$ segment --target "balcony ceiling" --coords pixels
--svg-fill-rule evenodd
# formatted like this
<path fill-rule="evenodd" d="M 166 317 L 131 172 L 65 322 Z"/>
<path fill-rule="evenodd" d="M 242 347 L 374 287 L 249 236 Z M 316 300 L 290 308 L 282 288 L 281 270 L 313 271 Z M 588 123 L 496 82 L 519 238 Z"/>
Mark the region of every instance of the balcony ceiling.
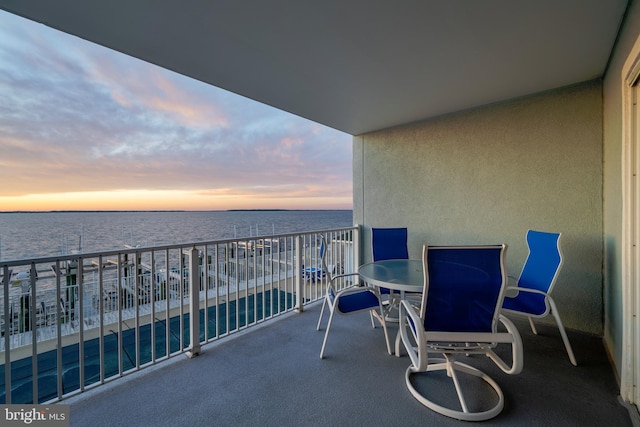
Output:
<path fill-rule="evenodd" d="M 113 0 L 107 1 L 65 0 L 0 0 L 0 8 L 96 43 L 339 130 L 355 135 L 532 94 L 601 77 L 605 71 L 627 4 L 627 0 L 446 0 L 389 1 L 385 0 L 339 0 L 305 1 L 296 0 L 244 1 Z"/>

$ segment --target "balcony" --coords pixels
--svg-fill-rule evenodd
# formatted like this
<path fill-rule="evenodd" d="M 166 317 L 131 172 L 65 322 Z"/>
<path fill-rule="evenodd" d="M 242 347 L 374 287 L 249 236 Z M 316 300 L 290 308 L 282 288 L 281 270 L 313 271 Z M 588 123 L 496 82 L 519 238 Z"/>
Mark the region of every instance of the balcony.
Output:
<path fill-rule="evenodd" d="M 49 258 L 0 262 L 4 286 L 0 306 L 3 320 L 0 359 L 3 363 L 2 403 L 71 404 L 71 425 L 347 425 L 360 424 L 391 425 L 460 425 L 421 406 L 406 390 L 404 375 L 409 359 L 387 355 L 381 328 L 371 329 L 367 314 L 336 318 L 323 361 L 319 357 L 323 334 L 315 330 L 326 278 L 305 273 L 319 262 L 319 234 L 327 236 L 329 268 L 349 272 L 359 258 L 360 231 L 353 228 L 146 248 L 132 248 L 96 254 L 79 253 Z M 502 387 L 506 397 L 505 410 L 487 425 L 632 425 L 628 411 L 618 400 L 619 389 L 601 337 L 568 331 L 580 366 L 571 366 L 556 328 L 541 324 L 538 337 L 533 335 L 524 321 L 518 324 L 525 346 L 525 368 L 519 376 L 507 376 L 482 358 L 474 357 L 473 364 L 484 368 Z"/>

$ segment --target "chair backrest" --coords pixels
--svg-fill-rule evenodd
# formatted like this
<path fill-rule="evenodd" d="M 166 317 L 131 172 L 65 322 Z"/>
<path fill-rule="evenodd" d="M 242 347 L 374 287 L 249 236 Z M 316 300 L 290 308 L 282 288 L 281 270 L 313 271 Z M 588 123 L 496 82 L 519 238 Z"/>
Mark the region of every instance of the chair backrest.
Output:
<path fill-rule="evenodd" d="M 550 293 L 555 283 L 563 262 L 560 246 L 561 233 L 553 233 L 529 230 L 528 229 L 526 237 L 529 252 L 518 281 L 518 286 L 526 288 L 535 289 L 546 293 Z"/>
<path fill-rule="evenodd" d="M 319 252 L 320 259 L 323 259 L 325 256 L 326 248 L 326 244 L 325 237 L 321 235 L 321 239 L 320 254 Z"/>
<path fill-rule="evenodd" d="M 392 259 L 408 259 L 407 238 L 407 228 L 372 228 L 372 245 L 373 261 L 378 261 Z"/>
<path fill-rule="evenodd" d="M 506 285 L 505 253 L 507 245 L 473 246 L 425 246 L 423 248 L 424 288 L 421 311 L 425 330 L 430 331 L 457 332 L 496 332 L 497 325 Z"/>
<path fill-rule="evenodd" d="M 327 273 L 329 279 L 328 281 L 328 285 L 331 285 L 333 278 L 333 272 L 329 268 L 327 262 L 327 249 L 326 251 L 327 246 L 326 237 L 322 234 L 320 235 L 321 243 L 320 251 L 321 265 L 323 271 Z"/>

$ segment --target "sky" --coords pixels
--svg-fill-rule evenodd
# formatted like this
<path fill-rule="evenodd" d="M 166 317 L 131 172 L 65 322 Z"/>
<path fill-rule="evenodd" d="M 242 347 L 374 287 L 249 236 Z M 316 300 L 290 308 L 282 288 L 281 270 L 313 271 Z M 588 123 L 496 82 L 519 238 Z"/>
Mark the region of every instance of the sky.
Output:
<path fill-rule="evenodd" d="M 0 211 L 99 210 L 215 210 L 238 209 L 352 209 L 352 156 L 350 135 L 270 107 L 5 12 L 0 11 Z"/>

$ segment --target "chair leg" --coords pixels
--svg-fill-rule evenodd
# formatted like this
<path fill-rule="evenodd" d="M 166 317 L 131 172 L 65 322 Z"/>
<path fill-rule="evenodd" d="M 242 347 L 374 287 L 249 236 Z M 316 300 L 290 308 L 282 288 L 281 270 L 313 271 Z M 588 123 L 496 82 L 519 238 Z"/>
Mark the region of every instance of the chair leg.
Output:
<path fill-rule="evenodd" d="M 528 317 L 529 323 L 532 331 L 534 335 L 536 335 L 538 334 L 535 326 L 531 317 Z"/>
<path fill-rule="evenodd" d="M 456 371 L 453 366 L 453 362 L 450 355 L 444 354 L 446 361 L 446 370 L 447 374 L 452 380 L 462 409 L 465 413 L 469 412 L 468 405 L 467 407 L 466 401 L 462 392 L 462 388 L 459 381 Z"/>
<path fill-rule="evenodd" d="M 562 323 L 556 306 L 553 300 L 549 296 L 548 299 L 551 307 L 551 311 L 556 321 L 571 363 L 575 366 L 577 366 L 577 362 L 575 358 L 574 354 L 567 335 Z"/>
<path fill-rule="evenodd" d="M 387 300 L 383 302 L 383 305 L 385 320 L 392 322 L 398 322 L 398 317 L 392 317 L 391 315 L 393 311 L 399 308 L 401 297 L 400 299 L 399 294 L 394 291 L 391 291 L 388 296 Z"/>
<path fill-rule="evenodd" d="M 387 348 L 388 354 L 391 355 L 393 354 L 391 344 L 389 339 L 388 332 L 385 320 L 384 319 L 384 312 L 378 313 L 378 311 L 374 309 L 373 309 L 369 312 L 371 316 L 371 317 L 375 316 L 380 322 L 383 328 L 384 333 L 385 337 L 385 341 Z"/>
<path fill-rule="evenodd" d="M 402 348 L 401 344 L 402 342 L 402 338 L 400 329 L 396 335 L 395 342 L 395 354 L 398 358 L 402 356 Z"/>
<path fill-rule="evenodd" d="M 324 355 L 324 352 L 329 333 L 330 328 L 334 314 L 334 310 L 330 310 L 329 320 L 328 321 L 324 338 L 320 354 L 320 358 L 322 359 Z"/>
<path fill-rule="evenodd" d="M 317 325 L 317 331 L 319 331 L 323 315 L 327 301 L 326 296 L 323 300 L 323 302 L 320 314 Z"/>
<path fill-rule="evenodd" d="M 372 326 L 373 329 L 374 327 L 374 330 L 376 326 L 375 324 L 373 312 L 370 311 L 369 313 Z"/>
<path fill-rule="evenodd" d="M 388 354 L 392 356 L 393 352 L 389 338 L 388 333 L 387 326 L 386 328 L 386 323 L 383 322 L 382 324 L 384 332 L 386 345 L 387 347 Z"/>
<path fill-rule="evenodd" d="M 493 379 L 483 372 L 469 365 L 456 361 L 445 355 L 445 359 L 436 358 L 431 359 L 425 371 L 417 371 L 414 365 L 408 367 L 405 373 L 405 381 L 408 389 L 413 396 L 422 404 L 432 410 L 443 415 L 456 419 L 466 421 L 481 421 L 490 419 L 496 417 L 502 410 L 504 406 L 504 395 L 500 387 Z M 444 370 L 447 374 L 447 376 L 451 378 L 458 398 L 459 403 L 459 407 L 449 407 L 443 406 L 424 395 L 416 388 L 411 380 L 412 374 Z M 462 386 L 465 380 L 468 376 L 476 377 L 484 382 L 483 390 L 493 389 L 493 395 L 494 405 L 485 410 L 481 410 L 474 408 L 469 408 L 462 391 Z M 459 381 L 459 374 L 464 374 L 463 382 Z M 473 393 L 473 390 L 466 390 Z"/>

